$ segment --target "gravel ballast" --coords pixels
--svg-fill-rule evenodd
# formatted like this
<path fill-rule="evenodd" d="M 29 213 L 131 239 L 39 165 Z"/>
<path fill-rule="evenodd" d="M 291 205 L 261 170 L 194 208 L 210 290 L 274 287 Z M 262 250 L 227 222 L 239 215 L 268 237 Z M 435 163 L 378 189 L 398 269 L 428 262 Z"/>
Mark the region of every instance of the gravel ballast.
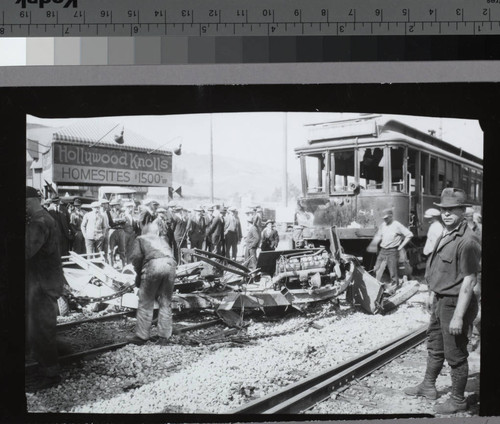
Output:
<path fill-rule="evenodd" d="M 422 292 L 387 315 L 370 315 L 342 303 L 338 306 L 335 300 L 317 306 L 314 313 L 289 315 L 277 320 L 252 322 L 242 334 L 249 339 L 250 343 L 239 345 L 223 343 L 196 346 L 182 345 L 182 335 L 172 337 L 172 344 L 167 346 L 150 344 L 139 346 L 127 346 L 116 351 L 104 354 L 94 360 L 82 363 L 81 368 L 64 369 L 63 381 L 59 386 L 36 393 L 27 393 L 28 412 L 138 413 L 193 413 L 197 412 L 226 413 L 237 407 L 258 397 L 266 395 L 303 378 L 339 364 L 351 358 L 368 351 L 409 331 L 417 329 L 428 322 L 429 316 L 421 304 L 427 294 Z M 202 329 L 189 337 L 204 334 Z"/>

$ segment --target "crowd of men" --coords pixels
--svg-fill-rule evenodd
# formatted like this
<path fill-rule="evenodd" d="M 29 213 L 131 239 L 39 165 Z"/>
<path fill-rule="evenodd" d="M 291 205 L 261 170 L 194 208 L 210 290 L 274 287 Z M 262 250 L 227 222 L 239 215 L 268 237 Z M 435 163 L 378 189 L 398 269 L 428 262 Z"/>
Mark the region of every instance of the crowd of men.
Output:
<path fill-rule="evenodd" d="M 238 211 L 235 207 L 216 205 L 194 208 L 190 210 L 171 202 L 164 206 L 154 199 L 146 199 L 140 204 L 130 199 L 102 199 L 87 205 L 91 211 L 83 210 L 81 200 L 76 198 L 71 202 L 64 202 L 59 196 L 43 201 L 43 205 L 55 220 L 57 229 L 57 237 L 61 255 L 66 256 L 71 251 L 81 254 L 103 252 L 108 263 L 114 264 L 118 254 L 122 267 L 131 262 L 130 258 L 135 238 L 141 235 L 146 224 L 156 222 L 160 231 L 160 236 L 165 238 L 168 244 L 172 249 L 177 263 L 188 262 L 190 258 L 182 249 L 202 249 L 234 260 L 238 259 L 238 245 L 244 246 L 243 258 L 246 264 L 252 269 L 256 268 L 258 248 L 264 251 L 276 249 L 280 239 L 273 220 L 263 221 L 263 209 L 258 206 L 246 209 L 245 216 L 248 230 L 245 239 L 242 233 L 242 227 Z"/>

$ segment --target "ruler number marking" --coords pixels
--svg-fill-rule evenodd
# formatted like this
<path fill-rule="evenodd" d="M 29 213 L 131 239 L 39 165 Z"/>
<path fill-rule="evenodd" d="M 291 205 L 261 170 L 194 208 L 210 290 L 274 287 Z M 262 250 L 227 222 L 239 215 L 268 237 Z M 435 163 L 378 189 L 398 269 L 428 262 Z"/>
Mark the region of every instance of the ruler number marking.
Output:
<path fill-rule="evenodd" d="M 410 13 L 409 9 L 405 8 L 403 8 L 401 12 L 403 16 L 407 17 L 408 23 L 410 19 Z"/>

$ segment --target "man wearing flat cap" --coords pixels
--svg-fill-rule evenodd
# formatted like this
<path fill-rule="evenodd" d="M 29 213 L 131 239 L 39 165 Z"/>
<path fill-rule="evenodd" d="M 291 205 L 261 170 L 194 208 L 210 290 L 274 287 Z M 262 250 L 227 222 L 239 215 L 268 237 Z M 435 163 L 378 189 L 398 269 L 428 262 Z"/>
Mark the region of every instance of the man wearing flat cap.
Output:
<path fill-rule="evenodd" d="M 85 213 L 81 207 L 82 203 L 80 199 L 76 198 L 73 203 L 74 208 L 70 216 L 70 225 L 75 236 L 72 249 L 75 253 L 80 254 L 84 254 L 86 251 L 85 244 L 85 240 L 82 233 L 81 228 L 81 224 L 83 220 Z"/>
<path fill-rule="evenodd" d="M 26 331 L 27 348 L 40 366 L 40 372 L 42 379 L 38 381 L 37 388 L 41 389 L 55 385 L 60 382 L 57 347 L 56 342 L 57 300 L 62 294 L 65 281 L 62 268 L 57 224 L 47 211 L 41 207 L 39 192 L 32 187 L 26 186 L 25 262 L 26 272 L 25 277 Z"/>
<path fill-rule="evenodd" d="M 441 215 L 439 210 L 434 208 L 428 208 L 424 214 L 424 218 L 429 220 L 430 225 L 427 233 L 427 237 L 425 245 L 423 249 L 423 253 L 426 257 L 433 251 L 436 243 L 439 238 L 442 234 L 443 230 L 443 226 L 441 222 Z"/>
<path fill-rule="evenodd" d="M 236 260 L 237 256 L 237 246 L 241 239 L 241 225 L 237 215 L 237 211 L 235 207 L 231 207 L 228 214 L 224 220 L 224 231 L 225 253 L 226 257 Z"/>
<path fill-rule="evenodd" d="M 394 219 L 392 209 L 385 209 L 383 212 L 383 222 L 374 237 L 367 249 L 367 251 L 375 252 L 377 248 L 380 244 L 380 249 L 374 269 L 376 274 L 376 278 L 380 280 L 385 269 L 385 265 L 388 268 L 391 280 L 390 285 L 385 287 L 386 292 L 390 295 L 394 293 L 399 286 L 398 265 L 400 252 L 413 236 L 412 232 L 399 222 Z"/>
<path fill-rule="evenodd" d="M 56 223 L 58 228 L 58 240 L 60 248 L 60 252 L 63 257 L 69 255 L 69 251 L 70 245 L 74 237 L 70 224 L 70 217 L 68 212 L 66 208 L 59 197 L 54 197 L 52 200 L 52 206 L 49 210 L 49 212 Z"/>
<path fill-rule="evenodd" d="M 211 248 L 211 252 L 220 255 L 224 255 L 224 221 L 221 215 L 219 208 L 214 208 L 212 220 L 207 230 L 207 237 L 210 241 Z"/>
<path fill-rule="evenodd" d="M 473 322 L 478 310 L 477 301 L 473 293 L 477 274 L 480 270 L 481 249 L 479 241 L 474 233 L 468 226 L 464 216 L 467 205 L 465 191 L 454 188 L 445 188 L 442 193 L 440 203 L 435 203 L 440 209 L 444 230 L 428 260 L 425 277 L 430 289 L 429 302 L 431 309 L 430 323 L 427 332 L 428 336 L 427 347 L 428 352 L 427 365 L 423 382 L 416 386 L 404 389 L 407 395 L 422 396 L 432 399 L 437 399 L 438 395 L 435 384 L 446 359 L 451 368 L 451 396 L 443 403 L 435 406 L 435 411 L 440 414 L 451 414 L 467 410 L 467 401 L 464 395 L 468 377 L 468 353 L 467 348 L 469 327 Z"/>
<path fill-rule="evenodd" d="M 81 228 L 85 241 L 87 254 L 99 252 L 103 251 L 104 240 L 107 230 L 107 222 L 105 216 L 100 211 L 100 202 L 92 202 L 90 206 L 92 210 L 84 215 L 81 226 Z"/>
<path fill-rule="evenodd" d="M 107 211 L 109 226 L 108 234 L 109 256 L 110 265 L 113 265 L 115 258 L 115 252 L 117 249 L 123 267 L 126 263 L 125 242 L 125 237 L 123 229 L 125 223 L 125 219 L 121 210 L 121 203 L 119 199 L 114 199 L 109 204 L 111 209 Z"/>
<path fill-rule="evenodd" d="M 203 249 L 203 242 L 205 238 L 207 224 L 206 223 L 206 219 L 204 215 L 202 207 L 194 208 L 194 215 L 189 221 L 188 229 L 188 234 L 190 241 L 190 245 L 192 249 L 196 248 L 199 249 Z"/>

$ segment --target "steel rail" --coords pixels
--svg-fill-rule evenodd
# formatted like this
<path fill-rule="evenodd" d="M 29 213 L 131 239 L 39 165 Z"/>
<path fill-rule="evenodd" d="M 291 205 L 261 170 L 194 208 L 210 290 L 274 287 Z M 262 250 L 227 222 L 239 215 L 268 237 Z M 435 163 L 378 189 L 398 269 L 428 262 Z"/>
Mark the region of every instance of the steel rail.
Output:
<path fill-rule="evenodd" d="M 111 321 L 119 320 L 128 316 L 133 316 L 136 312 L 137 311 L 130 311 L 122 312 L 114 314 L 110 314 L 97 317 L 91 318 L 75 321 L 64 323 L 57 324 L 57 332 L 64 332 L 79 326 L 79 325 L 87 323 L 91 323 Z"/>
<path fill-rule="evenodd" d="M 67 364 L 81 360 L 86 360 L 91 359 L 101 354 L 115 350 L 116 350 L 131 343 L 128 341 L 124 341 L 87 350 L 73 353 L 59 357 L 59 364 Z M 220 319 L 213 319 L 205 322 L 175 329 L 175 333 L 183 333 L 212 326 L 223 321 Z M 38 366 L 38 362 L 30 362 L 25 364 L 25 372 L 33 372 Z"/>
<path fill-rule="evenodd" d="M 382 345 L 369 352 L 347 361 L 324 372 L 319 373 L 293 384 L 262 398 L 257 399 L 229 412 L 231 414 L 266 414 L 289 413 L 299 413 L 309 408 L 315 404 L 329 397 L 331 393 L 355 379 L 362 378 L 424 341 L 426 337 L 427 325 L 397 338 L 392 341 Z"/>

